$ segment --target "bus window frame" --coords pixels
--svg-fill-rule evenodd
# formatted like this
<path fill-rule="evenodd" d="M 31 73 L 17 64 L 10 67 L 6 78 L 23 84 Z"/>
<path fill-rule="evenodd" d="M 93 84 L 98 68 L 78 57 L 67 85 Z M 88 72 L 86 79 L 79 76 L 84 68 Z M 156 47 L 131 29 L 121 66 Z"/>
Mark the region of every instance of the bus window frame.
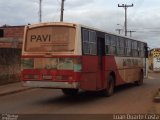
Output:
<path fill-rule="evenodd" d="M 28 37 L 27 34 L 29 30 L 34 29 L 46 27 L 63 27 L 74 28 L 75 30 L 75 39 L 74 37 L 75 40 L 74 45 L 76 48 L 76 41 L 77 37 L 76 39 L 77 31 L 77 30 L 76 26 L 72 26 L 62 25 L 58 25 L 54 24 L 56 25 L 49 25 L 41 26 L 31 27 L 27 26 L 25 29 L 25 33 L 24 42 L 25 44 L 23 48 L 23 51 L 27 53 L 31 53 L 28 51 L 26 49 L 27 45 L 26 47 L 27 37 Z M 51 51 L 43 52 L 39 52 L 35 51 L 37 52 L 31 52 L 32 53 L 36 53 L 34 54 L 40 53 L 44 54 L 45 53 L 55 53 L 53 54 L 57 53 L 61 53 L 74 54 L 74 53 L 76 50 L 76 49 L 75 47 L 73 51 L 53 51 L 49 52 Z"/>
<path fill-rule="evenodd" d="M 83 55 L 87 55 L 96 56 L 97 55 L 97 34 L 95 30 L 91 30 L 86 28 L 82 28 L 81 31 L 82 35 L 81 33 L 82 43 L 82 53 Z M 84 49 L 85 47 L 84 48 L 84 43 L 88 44 L 88 52 L 83 51 L 86 49 Z M 85 41 L 83 40 L 87 38 L 83 38 L 85 37 L 84 34 L 85 36 L 84 32 L 88 32 L 88 38 L 87 39 L 89 40 Z M 91 35 L 94 35 L 95 40 L 93 41 L 90 39 L 92 38 Z M 94 51 L 95 49 L 96 51 Z"/>

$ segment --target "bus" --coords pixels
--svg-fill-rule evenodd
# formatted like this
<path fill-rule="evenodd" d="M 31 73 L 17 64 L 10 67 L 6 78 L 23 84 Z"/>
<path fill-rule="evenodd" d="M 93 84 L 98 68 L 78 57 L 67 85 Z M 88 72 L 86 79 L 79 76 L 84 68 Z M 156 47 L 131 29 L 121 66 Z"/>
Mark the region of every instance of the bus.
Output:
<path fill-rule="evenodd" d="M 72 23 L 58 22 L 52 22 L 50 23 L 42 23 L 33 25 L 29 25 L 25 27 L 25 31 L 23 43 L 22 56 L 22 69 L 21 73 L 22 81 L 24 86 L 43 88 L 48 88 L 61 89 L 64 94 L 69 95 L 73 95 L 77 94 L 79 90 L 90 91 L 98 91 L 105 96 L 111 96 L 113 93 L 116 86 L 122 85 L 128 83 L 134 83 L 138 85 L 143 84 L 143 80 L 146 69 L 147 45 L 147 43 L 135 40 L 131 38 L 126 37 L 114 34 L 90 27 L 79 24 Z"/>

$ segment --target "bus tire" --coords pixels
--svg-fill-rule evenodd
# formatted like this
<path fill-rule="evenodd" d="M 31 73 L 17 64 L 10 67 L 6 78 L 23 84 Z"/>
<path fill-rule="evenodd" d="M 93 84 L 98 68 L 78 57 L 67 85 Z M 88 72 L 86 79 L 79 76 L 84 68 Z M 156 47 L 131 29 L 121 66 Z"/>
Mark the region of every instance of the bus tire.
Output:
<path fill-rule="evenodd" d="M 142 70 L 140 73 L 140 78 L 137 82 L 136 80 L 135 83 L 138 87 L 139 86 L 143 84 L 144 75 Z"/>
<path fill-rule="evenodd" d="M 113 95 L 114 91 L 115 83 L 114 77 L 111 75 L 110 75 L 108 80 L 107 81 L 107 85 L 106 89 L 102 91 L 103 96 L 108 97 L 112 95 Z"/>
<path fill-rule="evenodd" d="M 63 94 L 66 95 L 71 95 L 69 96 L 73 95 L 76 95 L 78 93 L 78 89 L 62 89 Z"/>

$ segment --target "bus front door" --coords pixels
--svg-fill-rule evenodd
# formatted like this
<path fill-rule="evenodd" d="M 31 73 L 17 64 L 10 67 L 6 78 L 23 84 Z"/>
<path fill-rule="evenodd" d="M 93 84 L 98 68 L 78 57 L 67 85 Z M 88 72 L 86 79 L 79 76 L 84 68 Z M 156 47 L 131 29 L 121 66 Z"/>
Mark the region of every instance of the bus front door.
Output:
<path fill-rule="evenodd" d="M 105 56 L 105 38 L 101 37 L 98 37 L 97 40 L 97 48 L 98 62 L 98 67 L 97 82 L 97 89 L 101 89 L 103 86 L 104 71 L 104 63 L 103 56 Z"/>

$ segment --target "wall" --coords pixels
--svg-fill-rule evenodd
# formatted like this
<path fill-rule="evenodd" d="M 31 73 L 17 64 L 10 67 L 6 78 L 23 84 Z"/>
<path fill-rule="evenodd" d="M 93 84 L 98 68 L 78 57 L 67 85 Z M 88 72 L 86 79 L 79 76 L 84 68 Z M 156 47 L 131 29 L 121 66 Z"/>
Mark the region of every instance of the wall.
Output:
<path fill-rule="evenodd" d="M 14 26 L 10 27 L 5 27 L 3 28 L 4 32 L 4 37 L 7 38 L 19 38 L 23 39 L 24 30 L 24 26 Z"/>
<path fill-rule="evenodd" d="M 2 26 L 4 27 L 0 27 L 0 85 L 12 82 L 15 82 L 20 81 L 20 68 L 21 60 L 20 62 L 21 54 L 22 43 L 24 31 L 24 26 Z"/>
<path fill-rule="evenodd" d="M 20 81 L 20 69 L 21 71 L 20 67 L 21 61 L 20 63 L 21 59 L 21 49 L 13 48 L 0 48 L 0 85 L 3 84 L 14 82 Z"/>

